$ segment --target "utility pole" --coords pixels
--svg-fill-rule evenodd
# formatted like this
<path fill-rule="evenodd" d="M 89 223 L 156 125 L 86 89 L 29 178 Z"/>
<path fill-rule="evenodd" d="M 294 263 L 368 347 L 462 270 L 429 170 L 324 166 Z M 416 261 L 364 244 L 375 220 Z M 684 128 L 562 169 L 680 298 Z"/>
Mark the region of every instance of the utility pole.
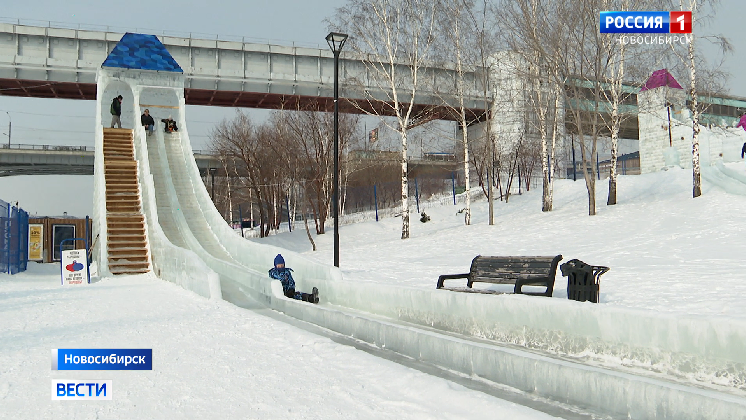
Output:
<path fill-rule="evenodd" d="M 6 111 L 6 115 L 7 114 L 9 119 L 8 138 L 8 149 L 10 149 L 11 145 L 11 134 L 12 124 L 10 115 L 8 111 Z"/>

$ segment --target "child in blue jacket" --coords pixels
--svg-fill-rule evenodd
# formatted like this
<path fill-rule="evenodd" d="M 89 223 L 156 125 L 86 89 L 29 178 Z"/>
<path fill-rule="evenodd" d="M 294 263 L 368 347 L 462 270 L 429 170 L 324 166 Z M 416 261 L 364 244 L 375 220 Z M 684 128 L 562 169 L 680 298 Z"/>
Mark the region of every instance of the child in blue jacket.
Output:
<path fill-rule="evenodd" d="M 317 288 L 313 287 L 311 294 L 306 293 L 296 292 L 295 287 L 295 283 L 291 273 L 293 270 L 285 267 L 285 261 L 281 254 L 278 254 L 274 260 L 274 268 L 269 270 L 269 278 L 280 280 L 283 288 L 283 292 L 286 297 L 313 303 L 317 304 L 319 301 Z"/>

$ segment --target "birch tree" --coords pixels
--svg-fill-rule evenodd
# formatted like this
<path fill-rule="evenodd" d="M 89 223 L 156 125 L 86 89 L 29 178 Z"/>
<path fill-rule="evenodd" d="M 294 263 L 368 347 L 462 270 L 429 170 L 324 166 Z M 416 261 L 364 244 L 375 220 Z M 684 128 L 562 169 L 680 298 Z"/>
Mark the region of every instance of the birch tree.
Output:
<path fill-rule="evenodd" d="M 393 115 L 396 121 L 392 125 L 386 118 L 381 121 L 398 133 L 401 140 L 401 194 L 402 240 L 410 237 L 410 223 L 408 193 L 408 170 L 407 165 L 408 131 L 412 122 L 415 96 L 422 82 L 421 73 L 429 57 L 434 39 L 436 2 L 425 0 L 350 0 L 346 6 L 337 9 L 335 23 L 331 29 L 348 33 L 350 37 L 348 42 L 356 57 L 364 63 L 365 74 L 354 76 L 347 82 L 357 82 L 370 105 L 359 108 L 363 111 L 380 115 Z M 384 92 L 383 97 L 377 97 L 372 94 L 373 89 Z"/>
<path fill-rule="evenodd" d="M 473 12 L 474 6 L 470 0 L 441 0 L 438 16 L 438 37 L 441 56 L 439 61 L 446 67 L 453 64 L 455 68 L 454 76 L 455 78 L 454 89 L 445 89 L 440 85 L 434 86 L 434 90 L 440 93 L 443 98 L 444 105 L 454 111 L 462 136 L 461 141 L 463 149 L 463 164 L 466 198 L 464 215 L 465 225 L 471 225 L 470 166 L 468 126 L 470 120 L 474 119 L 475 115 L 467 115 L 465 104 L 466 95 L 473 94 L 474 89 L 466 89 L 467 84 L 473 85 L 474 79 L 467 81 L 467 67 L 472 73 L 475 69 L 475 59 L 479 57 L 469 53 L 475 50 L 475 43 L 480 41 L 474 24 L 478 24 L 476 16 Z M 451 103 L 454 97 L 457 104 Z"/>
<path fill-rule="evenodd" d="M 488 185 L 487 189 L 489 225 L 494 225 L 494 186 L 499 179 L 495 174 L 496 158 L 497 154 L 495 140 L 492 130 L 493 116 L 489 105 L 493 103 L 492 76 L 495 64 L 491 57 L 495 50 L 494 37 L 489 28 L 492 21 L 491 4 L 488 0 L 483 0 L 480 9 L 469 14 L 472 24 L 476 31 L 476 50 L 480 72 L 476 73 L 479 75 L 482 88 L 482 98 L 485 104 L 484 114 L 486 118 L 485 138 L 488 144 Z"/>
<path fill-rule="evenodd" d="M 698 75 L 699 67 L 707 62 L 698 54 L 695 41 L 700 38 L 710 41 L 717 45 L 721 53 L 726 54 L 733 50 L 728 40 L 721 35 L 710 35 L 695 37 L 694 29 L 701 26 L 709 19 L 720 4 L 719 0 L 674 0 L 670 5 L 674 7 L 678 6 L 682 10 L 691 11 L 692 27 L 692 33 L 686 35 L 687 41 L 687 47 L 686 54 L 680 54 L 676 49 L 676 45 L 671 44 L 671 52 L 685 65 L 689 78 L 689 94 L 691 102 L 690 108 L 692 123 L 692 156 L 693 198 L 699 197 L 702 193 L 701 188 L 701 174 L 699 146 L 701 108 L 698 87 L 704 83 Z M 716 68 L 704 68 L 708 73 L 717 73 Z M 681 24 L 672 21 L 671 25 Z"/>
<path fill-rule="evenodd" d="M 511 71 L 514 77 L 524 79 L 530 91 L 524 94 L 527 99 L 524 114 L 531 127 L 537 132 L 540 143 L 540 155 L 542 171 L 542 211 L 551 211 L 553 199 L 553 172 L 556 141 L 557 137 L 557 127 L 555 123 L 559 100 L 553 101 L 551 97 L 562 92 L 558 87 L 565 81 L 563 75 L 568 72 L 560 66 L 565 63 L 562 58 L 562 46 L 568 42 L 566 34 L 567 25 L 557 24 L 556 19 L 557 2 L 550 0 L 518 0 L 506 2 L 501 22 L 503 36 L 512 54 Z M 552 128 L 552 140 L 551 146 L 547 143 L 551 124 Z"/>
<path fill-rule="evenodd" d="M 625 45 L 621 43 L 616 58 L 616 62 L 611 65 L 611 76 L 609 94 L 609 101 L 611 105 L 610 130 L 611 146 L 610 168 L 609 179 L 609 187 L 607 201 L 607 205 L 615 205 L 617 202 L 617 174 L 618 146 L 619 134 L 622 120 L 620 110 L 620 104 L 623 93 L 623 84 L 625 57 Z"/>

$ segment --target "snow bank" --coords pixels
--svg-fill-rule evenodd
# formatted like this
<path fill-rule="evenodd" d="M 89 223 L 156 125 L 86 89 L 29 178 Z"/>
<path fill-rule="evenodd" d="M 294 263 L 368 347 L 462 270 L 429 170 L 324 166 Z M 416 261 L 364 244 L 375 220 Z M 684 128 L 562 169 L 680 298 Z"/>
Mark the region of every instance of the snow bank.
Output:
<path fill-rule="evenodd" d="M 149 275 L 112 277 L 84 287 L 59 287 L 59 265 L 30 263 L 28 271 L 12 277 L 0 274 L 0 305 L 4 314 L 0 329 L 0 418 L 82 420 L 100 418 L 168 420 L 173 419 L 319 419 L 332 420 L 361 419 L 393 420 L 508 418 L 512 420 L 545 420 L 558 418 L 392 362 L 294 326 L 262 313 L 251 312 L 223 302 L 204 299 Z M 50 371 L 50 348 L 153 348 L 153 371 Z M 50 378 L 102 378 L 113 380 L 113 399 L 109 401 L 58 402 L 50 400 Z"/>

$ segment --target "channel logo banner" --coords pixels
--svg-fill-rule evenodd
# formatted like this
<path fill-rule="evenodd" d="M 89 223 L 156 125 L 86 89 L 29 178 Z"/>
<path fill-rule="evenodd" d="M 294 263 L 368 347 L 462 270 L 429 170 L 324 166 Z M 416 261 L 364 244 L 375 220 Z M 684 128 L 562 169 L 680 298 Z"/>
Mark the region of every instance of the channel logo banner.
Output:
<path fill-rule="evenodd" d="M 152 370 L 152 349 L 52 349 L 51 354 L 52 370 Z"/>
<path fill-rule="evenodd" d="M 66 379 L 51 379 L 51 400 L 112 400 L 112 380 L 94 380 L 88 379 L 84 380 Z"/>
<path fill-rule="evenodd" d="M 600 33 L 692 33 L 692 16 L 690 11 L 658 11 L 636 12 L 605 11 L 600 13 Z"/>

